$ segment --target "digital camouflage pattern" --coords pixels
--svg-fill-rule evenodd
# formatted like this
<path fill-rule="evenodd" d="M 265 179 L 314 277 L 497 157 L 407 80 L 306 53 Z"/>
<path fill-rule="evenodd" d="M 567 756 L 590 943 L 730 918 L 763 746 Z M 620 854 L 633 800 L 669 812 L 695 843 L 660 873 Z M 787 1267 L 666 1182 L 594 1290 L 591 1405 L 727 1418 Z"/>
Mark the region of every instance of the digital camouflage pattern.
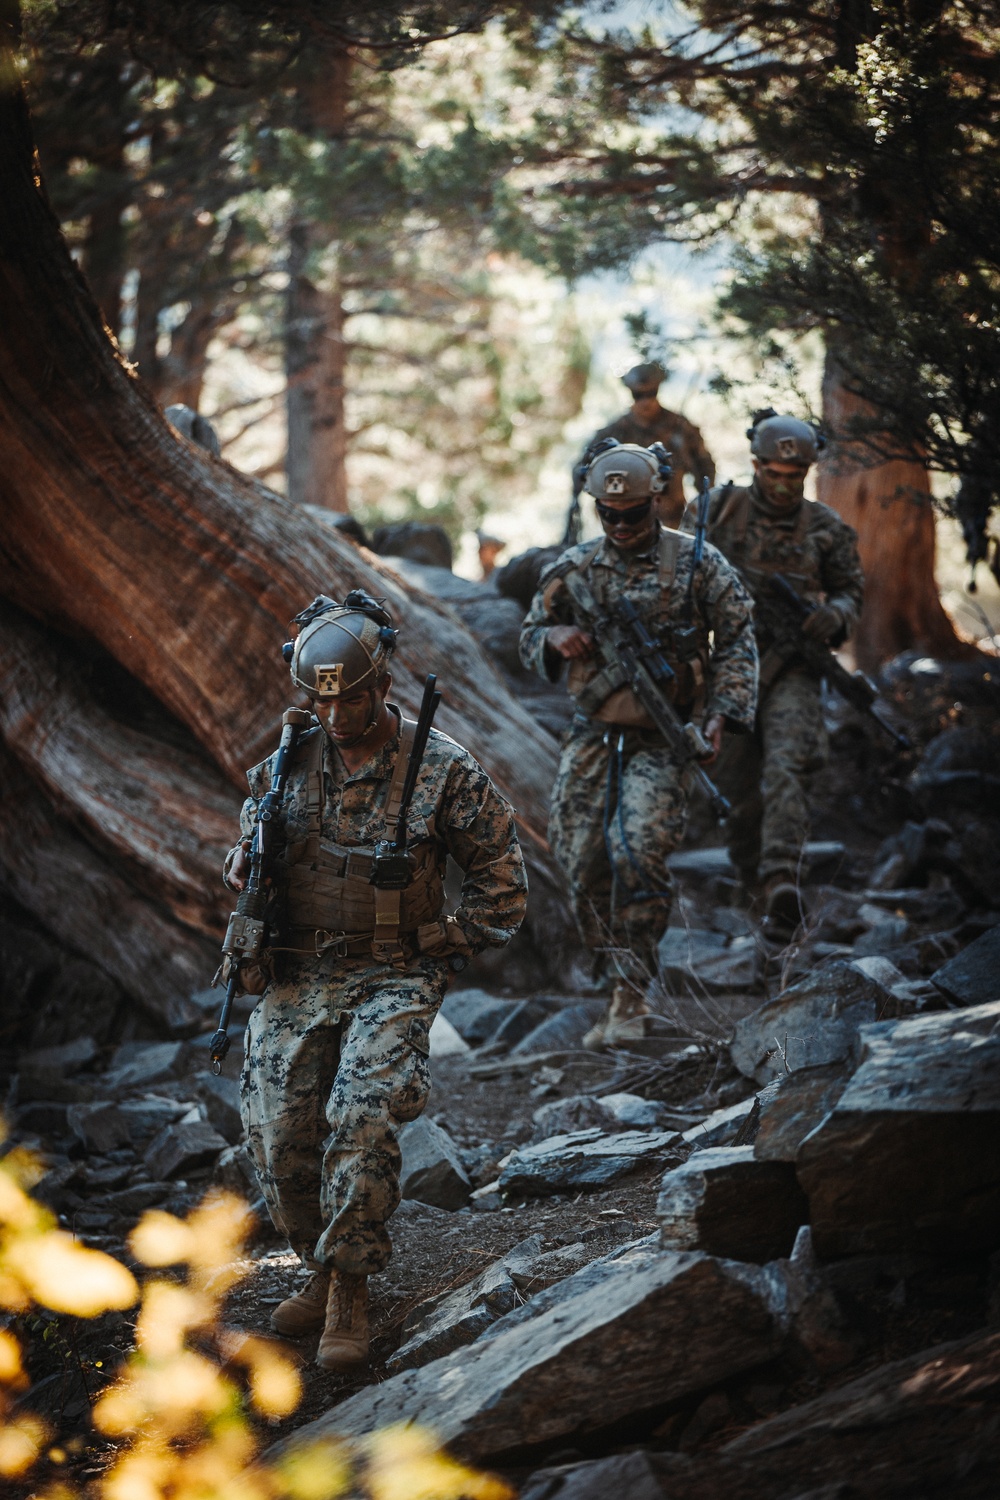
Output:
<path fill-rule="evenodd" d="M 672 476 L 667 489 L 657 502 L 657 509 L 664 524 L 676 526 L 684 509 L 684 474 L 690 475 L 698 487 L 705 476 L 713 483 L 715 476 L 715 465 L 698 428 L 682 415 L 660 407 L 657 415 L 649 423 L 641 421 L 629 410 L 593 435 L 591 443 L 610 437 L 622 442 L 648 447 L 655 442 L 661 442 L 671 454 Z"/>
<path fill-rule="evenodd" d="M 430 1083 L 427 1061 L 429 1027 L 444 995 L 448 970 L 444 955 L 454 948 L 470 954 L 508 942 L 522 922 L 526 899 L 526 877 L 512 810 L 471 755 L 445 735 L 432 730 L 416 784 L 409 822 L 411 839 L 432 838 L 443 870 L 449 853 L 465 874 L 457 911 L 442 927 L 439 953 L 411 957 L 403 972 L 369 957 L 285 955 L 249 1021 L 242 1084 L 242 1113 L 249 1146 L 271 1218 L 309 1265 L 329 1264 L 355 1274 L 370 1274 L 386 1265 L 391 1247 L 385 1224 L 399 1201 L 398 1127 L 422 1113 Z M 351 775 L 324 735 L 322 837 L 348 847 L 368 846 L 385 835 L 384 807 L 399 745 L 399 735 Z M 291 769 L 278 829 L 290 842 L 306 836 L 309 826 L 305 754 L 298 754 Z M 240 816 L 243 835 L 251 834 L 257 800 L 269 787 L 274 757 L 247 773 L 252 793 Z"/>
<path fill-rule="evenodd" d="M 806 777 L 823 765 L 826 755 L 819 682 L 806 673 L 774 660 L 769 622 L 774 614 L 768 591 L 768 577 L 781 572 L 803 598 L 834 605 L 842 617 L 845 636 L 854 627 L 862 605 L 864 581 L 854 531 L 830 507 L 806 500 L 789 512 L 779 512 L 765 499 L 755 482 L 746 487 L 724 486 L 711 494 L 708 535 L 739 570 L 755 598 L 755 624 L 761 661 L 760 699 L 757 724 L 752 740 L 726 739 L 718 769 L 718 783 L 734 805 L 726 829 L 730 856 L 750 880 L 757 871 L 763 880 L 796 872 L 809 827 Z M 694 506 L 689 507 L 684 526 L 694 527 Z"/>
<path fill-rule="evenodd" d="M 352 1274 L 372 1274 L 384 1268 L 392 1251 L 386 1223 L 399 1203 L 400 1148 L 397 1142 L 398 1127 L 421 1114 L 430 1090 L 428 1031 L 446 990 L 447 967 L 444 961 L 424 957 L 401 974 L 388 966 L 326 956 L 295 961 L 284 978 L 270 985 L 249 1019 L 241 1087 L 243 1124 L 262 1192 L 273 1222 L 308 1266 L 331 1265 Z"/>
<path fill-rule="evenodd" d="M 577 714 L 564 739 L 549 821 L 550 843 L 567 879 L 576 920 L 584 942 L 593 953 L 606 952 L 597 967 L 640 982 L 656 973 L 656 947 L 669 919 L 671 892 L 666 860 L 683 836 L 690 781 L 655 730 L 623 729 Z M 736 574 L 717 550 L 707 545 L 694 584 L 694 616 L 707 650 L 708 632 L 714 636 L 699 719 L 720 713 L 731 728 L 750 731 L 755 715 L 757 667 L 750 598 Z M 667 588 L 661 583 L 657 543 L 640 556 L 625 555 L 605 538 L 587 571 L 588 584 L 605 605 L 626 594 L 635 604 L 647 626 L 662 639 L 669 660 L 671 631 L 684 621 L 694 546 L 682 545 L 675 573 Z M 584 562 L 594 548 L 591 541 L 568 550 L 543 577 L 522 629 L 521 661 L 544 677 L 556 677 L 563 661 L 545 649 L 546 632 L 555 624 L 586 624 L 566 588 L 549 588 L 553 575 L 571 561 Z"/>
<path fill-rule="evenodd" d="M 802 670 L 788 669 L 761 696 L 756 727 L 752 736 L 725 736 L 715 778 L 733 805 L 725 827 L 730 858 L 750 882 L 757 872 L 763 879 L 789 872 L 796 872 L 810 822 L 805 778 L 825 763 L 827 744 L 817 683 Z"/>

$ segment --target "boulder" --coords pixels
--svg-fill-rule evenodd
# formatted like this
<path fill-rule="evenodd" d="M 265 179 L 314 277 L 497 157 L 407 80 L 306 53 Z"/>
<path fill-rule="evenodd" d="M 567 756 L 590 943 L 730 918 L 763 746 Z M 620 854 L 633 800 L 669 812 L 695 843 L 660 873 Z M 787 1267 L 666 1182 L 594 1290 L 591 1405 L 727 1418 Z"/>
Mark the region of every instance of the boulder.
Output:
<path fill-rule="evenodd" d="M 771 1360 L 780 1350 L 783 1334 L 771 1310 L 769 1280 L 758 1267 L 736 1265 L 699 1254 L 663 1253 L 632 1263 L 605 1266 L 598 1283 L 573 1289 L 574 1277 L 560 1285 L 561 1298 L 555 1306 L 505 1328 L 505 1319 L 494 1325 L 489 1337 L 419 1369 L 405 1371 L 381 1384 L 368 1387 L 298 1431 L 281 1448 L 292 1453 L 328 1436 L 361 1436 L 404 1421 L 430 1428 L 460 1458 L 483 1463 L 571 1434 L 577 1438 L 712 1385 Z"/>
<path fill-rule="evenodd" d="M 429 1034 L 430 1056 L 434 1058 L 467 1056 L 470 1052 L 470 1047 L 444 1015 L 439 1012 L 434 1017 Z"/>
<path fill-rule="evenodd" d="M 509 1002 L 507 1012 L 497 1028 L 490 1036 L 485 1044 L 491 1051 L 502 1052 L 512 1048 L 537 1027 L 557 1008 L 554 1003 L 537 998 Z"/>
<path fill-rule="evenodd" d="M 90 1151 L 103 1154 L 129 1142 L 131 1137 L 127 1119 L 117 1104 L 110 1100 L 100 1100 L 87 1103 L 69 1105 L 67 1111 L 67 1126 Z"/>
<path fill-rule="evenodd" d="M 512 1007 L 511 1001 L 496 997 L 479 988 L 451 990 L 446 995 L 439 1012 L 451 1025 L 469 1046 L 478 1047 L 492 1035 L 507 1017 Z"/>
<path fill-rule="evenodd" d="M 104 1087 L 111 1092 L 147 1087 L 174 1076 L 178 1070 L 184 1051 L 184 1042 L 133 1042 L 122 1044 L 115 1052 L 111 1069 L 103 1079 Z"/>
<path fill-rule="evenodd" d="M 797 1176 L 807 1195 L 817 1252 L 821 1257 L 906 1250 L 967 1253 L 1000 1245 L 1000 1000 L 989 1005 L 868 1026 L 861 1033 L 862 1061 L 831 1110 L 799 1147 Z"/>
<path fill-rule="evenodd" d="M 254 1165 L 248 1149 L 245 1144 L 236 1144 L 222 1152 L 217 1159 L 213 1174 L 213 1183 L 237 1196 L 253 1202 L 260 1196 L 260 1189 Z"/>
<path fill-rule="evenodd" d="M 662 1125 L 669 1114 L 667 1107 L 659 1100 L 648 1100 L 638 1095 L 624 1092 L 598 1096 L 597 1102 L 603 1111 L 622 1128 L 656 1128 Z"/>
<path fill-rule="evenodd" d="M 668 862 L 671 873 L 693 882 L 705 882 L 721 878 L 736 879 L 737 872 L 724 848 L 702 848 L 681 851 L 672 855 Z M 834 868 L 844 859 L 845 845 L 835 841 L 811 841 L 806 844 L 803 851 L 803 864 L 808 876 L 812 876 L 822 869 Z"/>
<path fill-rule="evenodd" d="M 645 1452 L 636 1451 L 591 1461 L 538 1470 L 530 1476 L 520 1493 L 520 1500 L 608 1500 L 608 1496 L 620 1496 L 624 1500 L 664 1500 L 665 1493 L 659 1482 L 654 1458 Z"/>
<path fill-rule="evenodd" d="M 17 1063 L 20 1074 L 55 1074 L 62 1076 L 75 1073 L 95 1059 L 99 1047 L 93 1036 L 84 1035 L 62 1044 L 21 1053 Z"/>
<path fill-rule="evenodd" d="M 536 1235 L 519 1243 L 470 1282 L 423 1303 L 407 1316 L 402 1327 L 404 1342 L 385 1363 L 391 1373 L 424 1365 L 474 1341 L 488 1327 L 522 1301 L 513 1273 L 528 1273 L 541 1254 L 542 1238 Z"/>
<path fill-rule="evenodd" d="M 755 1103 L 754 1095 L 727 1107 L 716 1110 L 704 1120 L 683 1133 L 683 1140 L 694 1149 L 699 1151 L 718 1146 L 732 1145 L 738 1131 L 750 1115 Z"/>
<path fill-rule="evenodd" d="M 562 1136 L 590 1129 L 605 1133 L 621 1129 L 616 1119 L 591 1095 L 575 1095 L 554 1100 L 538 1107 L 532 1114 L 533 1128 L 530 1144 L 537 1144 L 557 1136 Z"/>
<path fill-rule="evenodd" d="M 472 1185 L 466 1173 L 457 1148 L 448 1131 L 424 1116 L 402 1127 L 398 1138 L 402 1154 L 401 1189 L 403 1199 L 415 1199 L 442 1209 L 455 1210 L 464 1206 L 469 1201 Z"/>
<path fill-rule="evenodd" d="M 664 1175 L 657 1204 L 663 1247 L 670 1249 L 699 1249 L 714 1255 L 760 1264 L 791 1254 L 799 1227 L 808 1220 L 808 1205 L 790 1163 L 756 1160 L 753 1147 L 723 1147 L 695 1152 L 687 1162 L 671 1169 Z"/>
<path fill-rule="evenodd" d="M 166 1126 L 182 1119 L 190 1111 L 191 1103 L 155 1096 L 124 1101 L 117 1107 L 127 1126 L 129 1144 L 147 1142 Z"/>
<path fill-rule="evenodd" d="M 1000 999 L 1000 923 L 985 932 L 932 974 L 933 983 L 954 1003 L 963 1006 L 974 1006 Z"/>
<path fill-rule="evenodd" d="M 753 1139 L 754 1155 L 760 1159 L 795 1163 L 802 1140 L 825 1118 L 843 1092 L 850 1071 L 842 1062 L 823 1067 L 801 1069 L 769 1085 L 766 1107 L 761 1109 L 759 1123 Z"/>
<path fill-rule="evenodd" d="M 658 951 L 660 978 L 667 989 L 697 995 L 749 989 L 759 981 L 763 960 L 762 950 L 754 937 L 748 935 L 734 936 L 714 930 L 680 927 L 668 929 L 660 943 Z"/>
<path fill-rule="evenodd" d="M 167 1198 L 174 1189 L 174 1184 L 169 1182 L 153 1181 L 139 1184 L 106 1194 L 100 1201 L 100 1207 L 121 1218 L 136 1218 L 149 1208 L 161 1203 Z"/>
<path fill-rule="evenodd" d="M 802 1067 L 813 1067 L 848 1059 L 854 1051 L 861 1026 L 898 1013 L 899 1001 L 855 962 L 838 961 L 814 972 L 737 1022 L 730 1050 L 732 1060 L 741 1073 L 763 1084 Z"/>
<path fill-rule="evenodd" d="M 553 1051 L 573 1051 L 579 1048 L 585 1034 L 606 1012 L 606 1001 L 595 1000 L 582 1002 L 559 1009 L 545 1019 L 511 1048 L 511 1056 L 528 1056 Z"/>
<path fill-rule="evenodd" d="M 501 1191 L 507 1196 L 539 1197 L 568 1192 L 599 1189 L 642 1168 L 663 1166 L 677 1157 L 682 1137 L 675 1131 L 628 1131 L 609 1135 L 597 1127 L 555 1137 L 514 1151 L 502 1169 L 499 1180 Z"/>
<path fill-rule="evenodd" d="M 145 1166 L 154 1179 L 166 1180 L 211 1164 L 227 1148 L 228 1142 L 206 1121 L 196 1120 L 166 1126 L 151 1142 L 143 1158 Z"/>
<path fill-rule="evenodd" d="M 236 1079 L 207 1072 L 196 1079 L 193 1090 L 204 1106 L 208 1121 L 231 1145 L 243 1140 L 243 1132 L 240 1108 L 240 1086 Z"/>

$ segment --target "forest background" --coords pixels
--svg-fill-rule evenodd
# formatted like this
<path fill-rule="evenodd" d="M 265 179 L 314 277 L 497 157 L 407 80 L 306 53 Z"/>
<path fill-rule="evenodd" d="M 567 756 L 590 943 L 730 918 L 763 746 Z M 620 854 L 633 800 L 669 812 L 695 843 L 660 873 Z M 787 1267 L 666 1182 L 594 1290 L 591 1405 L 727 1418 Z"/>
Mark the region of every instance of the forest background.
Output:
<path fill-rule="evenodd" d="M 322 5 L 304 34 L 277 25 L 248 47 L 223 7 L 212 35 L 185 46 L 182 24 L 143 31 L 130 7 L 33 0 L 24 6 L 21 58 L 45 182 L 68 241 L 123 351 L 163 405 L 182 400 L 215 421 L 227 460 L 295 500 L 351 511 L 369 526 L 406 518 L 442 521 L 458 546 L 458 569 L 476 575 L 474 530 L 479 525 L 517 550 L 559 540 L 568 492 L 568 467 L 588 436 L 628 402 L 617 377 L 638 358 L 660 358 L 671 372 L 660 399 L 701 426 L 724 479 L 747 474 L 746 417 L 765 403 L 826 418 L 844 439 L 855 422 L 855 470 L 891 472 L 880 504 L 899 509 L 898 461 L 927 457 L 937 503 L 938 581 L 962 633 L 986 642 L 1000 620 L 1000 588 L 984 567 L 975 599 L 964 590 L 966 548 L 991 561 L 988 517 L 996 468 L 996 265 L 987 232 L 996 194 L 985 168 L 996 133 L 996 7 L 929 4 L 472 6 L 441 28 L 383 6 L 369 23 Z M 907 647 L 947 652 L 949 630 L 927 603 L 924 617 L 878 628 L 877 658 Z M 918 593 L 930 568 L 904 539 L 883 566 Z M 835 356 L 843 387 L 864 396 L 847 410 L 829 386 Z M 827 480 L 831 503 L 851 485 L 842 473 Z"/>

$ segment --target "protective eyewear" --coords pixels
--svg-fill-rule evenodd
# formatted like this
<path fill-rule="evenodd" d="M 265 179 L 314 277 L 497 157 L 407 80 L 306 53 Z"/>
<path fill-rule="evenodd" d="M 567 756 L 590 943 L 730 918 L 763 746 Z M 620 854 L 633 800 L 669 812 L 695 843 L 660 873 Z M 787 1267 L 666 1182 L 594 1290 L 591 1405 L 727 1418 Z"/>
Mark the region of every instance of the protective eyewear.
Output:
<path fill-rule="evenodd" d="M 595 501 L 597 512 L 601 522 L 610 525 L 623 525 L 627 527 L 636 527 L 649 517 L 652 505 L 652 496 L 634 505 L 627 507 L 612 506 L 599 500 Z"/>

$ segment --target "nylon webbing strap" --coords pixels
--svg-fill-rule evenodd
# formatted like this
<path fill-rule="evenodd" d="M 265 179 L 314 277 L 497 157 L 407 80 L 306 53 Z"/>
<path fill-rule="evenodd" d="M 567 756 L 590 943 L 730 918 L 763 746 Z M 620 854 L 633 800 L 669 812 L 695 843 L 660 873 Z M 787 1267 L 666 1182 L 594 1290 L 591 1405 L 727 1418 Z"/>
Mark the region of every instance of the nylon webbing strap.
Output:
<path fill-rule="evenodd" d="M 375 937 L 371 948 L 375 957 L 400 969 L 405 968 L 406 956 L 399 940 L 403 891 L 375 887 Z M 395 766 L 388 790 L 385 811 L 385 838 L 393 838 L 402 800 L 403 786 L 417 726 L 415 721 L 401 717 L 400 739 Z"/>

